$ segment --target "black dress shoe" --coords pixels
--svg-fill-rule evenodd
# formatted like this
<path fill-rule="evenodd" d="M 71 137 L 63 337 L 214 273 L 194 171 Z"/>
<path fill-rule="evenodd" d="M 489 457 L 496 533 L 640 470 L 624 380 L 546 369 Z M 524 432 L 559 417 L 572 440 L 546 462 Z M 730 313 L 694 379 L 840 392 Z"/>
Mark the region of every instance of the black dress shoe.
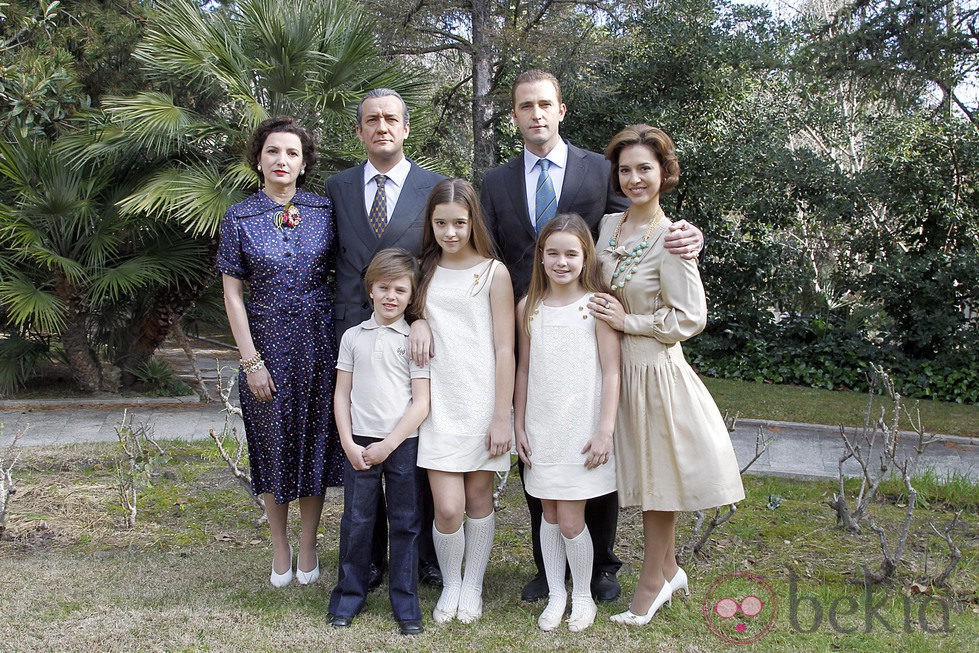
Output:
<path fill-rule="evenodd" d="M 345 628 L 351 626 L 353 618 L 351 617 L 347 617 L 334 615 L 330 615 L 330 625 L 335 628 Z"/>
<path fill-rule="evenodd" d="M 443 588 L 443 579 L 442 574 L 439 568 L 436 564 L 428 564 L 419 567 L 419 583 L 435 589 L 439 589 Z"/>
<path fill-rule="evenodd" d="M 420 620 L 408 620 L 398 621 L 401 635 L 417 635 L 424 632 L 422 621 Z"/>
<path fill-rule="evenodd" d="M 382 584 L 384 571 L 383 569 L 371 563 L 369 567 L 368 592 L 377 589 Z"/>
<path fill-rule="evenodd" d="M 546 577 L 543 573 L 538 573 L 533 579 L 524 586 L 521 595 L 521 599 L 526 602 L 535 602 L 541 599 L 548 597 L 549 593 L 548 583 Z"/>
<path fill-rule="evenodd" d="M 591 591 L 594 598 L 600 602 L 610 602 L 616 600 L 621 594 L 621 587 L 614 573 L 606 571 L 603 571 L 593 577 L 591 585 Z"/>

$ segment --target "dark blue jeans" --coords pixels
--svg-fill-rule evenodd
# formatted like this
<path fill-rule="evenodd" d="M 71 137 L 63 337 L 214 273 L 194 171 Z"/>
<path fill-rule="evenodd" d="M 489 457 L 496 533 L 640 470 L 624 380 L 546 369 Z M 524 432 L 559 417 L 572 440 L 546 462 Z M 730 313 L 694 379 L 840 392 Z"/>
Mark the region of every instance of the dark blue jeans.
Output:
<path fill-rule="evenodd" d="M 378 497 L 382 490 L 382 477 L 386 496 L 390 548 L 389 593 L 393 615 L 398 621 L 422 619 L 417 589 L 418 541 L 421 524 L 420 506 L 416 469 L 417 437 L 403 442 L 382 464 L 363 471 L 354 470 L 348 460 L 344 459 L 344 510 L 341 522 L 337 584 L 331 594 L 329 612 L 335 616 L 354 617 L 362 610 L 367 597 L 373 533 L 377 515 Z M 375 439 L 353 436 L 357 445 L 368 446 Z"/>

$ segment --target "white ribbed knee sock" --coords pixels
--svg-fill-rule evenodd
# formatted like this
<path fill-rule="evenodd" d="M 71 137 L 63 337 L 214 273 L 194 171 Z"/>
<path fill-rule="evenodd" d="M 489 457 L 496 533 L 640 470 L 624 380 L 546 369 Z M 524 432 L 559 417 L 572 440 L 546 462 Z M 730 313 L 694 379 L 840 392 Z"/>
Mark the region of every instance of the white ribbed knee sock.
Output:
<path fill-rule="evenodd" d="M 455 617 L 458 605 L 462 581 L 462 562 L 466 546 L 464 530 L 462 526 L 455 532 L 450 534 L 444 534 L 437 530 L 433 522 L 432 530 L 434 547 L 439 565 L 443 578 L 443 589 L 433 615 L 436 622 L 443 623 Z"/>
<path fill-rule="evenodd" d="M 484 576 L 491 552 L 495 533 L 495 515 L 492 511 L 487 517 L 478 519 L 468 518 L 465 523 L 465 568 L 458 608 L 458 616 L 461 622 L 470 623 L 482 615 L 482 592 Z"/>
<path fill-rule="evenodd" d="M 586 598 L 591 601 L 591 593 L 590 586 L 592 575 L 594 551 L 593 553 L 593 544 L 588 529 L 586 525 L 580 534 L 570 539 L 562 536 L 568 564 L 570 569 L 573 583 L 572 594 L 572 599 L 579 598 Z"/>
<path fill-rule="evenodd" d="M 569 621 L 569 628 L 574 631 L 582 630 L 592 624 L 597 611 L 597 607 L 592 599 L 590 587 L 593 564 L 593 545 L 587 525 L 575 538 L 562 537 L 567 559 L 571 572 L 573 584 L 572 593 L 572 609 Z"/>
<path fill-rule="evenodd" d="M 548 603 L 538 620 L 539 627 L 544 630 L 552 630 L 558 626 L 566 608 L 567 596 L 564 577 L 565 573 L 566 557 L 565 546 L 559 525 L 550 523 L 542 518 L 540 530 L 540 541 L 546 579 L 548 584 L 549 594 Z"/>

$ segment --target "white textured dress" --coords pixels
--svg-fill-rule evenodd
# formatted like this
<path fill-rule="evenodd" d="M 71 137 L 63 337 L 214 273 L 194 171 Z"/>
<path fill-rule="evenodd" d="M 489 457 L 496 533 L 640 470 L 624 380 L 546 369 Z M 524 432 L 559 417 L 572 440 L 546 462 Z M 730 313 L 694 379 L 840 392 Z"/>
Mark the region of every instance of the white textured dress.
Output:
<path fill-rule="evenodd" d="M 725 423 L 711 395 L 685 359 L 680 342 L 700 333 L 706 324 L 706 299 L 697 263 L 666 252 L 663 241 L 670 223 L 664 216 L 654 227 L 630 277 L 617 295 L 627 310 L 621 344 L 621 387 L 614 441 L 617 453 L 617 484 L 620 505 L 660 511 L 692 511 L 738 502 L 745 496 L 733 447 Z M 609 282 L 622 283 L 622 278 L 612 278 L 619 261 L 641 243 L 642 233 L 612 247 L 610 241 L 623 214 L 606 214 L 601 224 L 598 254 Z"/>
<path fill-rule="evenodd" d="M 587 311 L 587 300 L 591 293 L 587 293 L 567 306 L 553 307 L 540 303 L 533 310 L 530 322 L 530 352 L 525 427 L 531 451 L 531 466 L 524 471 L 525 490 L 533 497 L 556 500 L 581 500 L 605 495 L 616 490 L 614 452 L 608 462 L 593 469 L 584 466 L 587 455 L 580 452 L 599 428 L 602 379 L 595 320 Z"/>
<path fill-rule="evenodd" d="M 435 355 L 430 361 L 431 385 L 431 406 L 429 415 L 419 429 L 417 465 L 422 468 L 453 472 L 465 472 L 481 470 L 504 471 L 510 467 L 510 452 L 491 458 L 486 447 L 486 439 L 495 404 L 495 351 L 490 300 L 490 290 L 492 277 L 500 263 L 493 260 L 482 262 L 471 268 L 460 270 L 436 267 L 427 292 L 425 315 L 433 334 Z"/>

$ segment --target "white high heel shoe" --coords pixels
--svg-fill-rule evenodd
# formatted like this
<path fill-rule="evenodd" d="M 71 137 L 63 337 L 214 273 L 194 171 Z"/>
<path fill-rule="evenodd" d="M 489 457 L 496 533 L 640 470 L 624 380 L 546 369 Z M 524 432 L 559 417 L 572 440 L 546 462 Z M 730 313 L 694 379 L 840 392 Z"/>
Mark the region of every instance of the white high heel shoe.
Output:
<path fill-rule="evenodd" d="M 690 596 L 690 591 L 688 585 L 688 578 L 685 572 L 682 568 L 678 567 L 678 570 L 674 576 L 669 582 L 671 589 L 671 593 L 674 593 L 681 589 L 685 591 L 686 596 Z"/>
<path fill-rule="evenodd" d="M 277 588 L 281 588 L 289 585 L 293 578 L 292 560 L 293 556 L 293 550 L 290 544 L 289 567 L 287 571 L 281 574 L 276 572 L 274 566 L 274 555 L 273 558 L 270 581 L 273 586 Z"/>
<path fill-rule="evenodd" d="M 298 559 L 296 565 L 296 580 L 301 585 L 307 585 L 315 583 L 318 579 L 320 575 L 320 567 L 317 555 L 316 567 L 313 570 L 306 572 L 300 569 Z"/>
<path fill-rule="evenodd" d="M 649 609 L 644 615 L 637 615 L 628 610 L 624 612 L 611 616 L 610 620 L 617 624 L 635 626 L 641 626 L 647 624 L 662 605 L 667 603 L 671 603 L 672 591 L 671 586 L 669 582 L 664 582 L 657 596 L 654 600 Z"/>

